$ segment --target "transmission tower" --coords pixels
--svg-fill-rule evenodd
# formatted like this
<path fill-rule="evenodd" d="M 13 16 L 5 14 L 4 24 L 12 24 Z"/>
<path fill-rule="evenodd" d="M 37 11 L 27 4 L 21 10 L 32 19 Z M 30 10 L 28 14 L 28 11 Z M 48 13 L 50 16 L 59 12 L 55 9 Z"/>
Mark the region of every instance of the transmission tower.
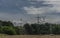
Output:
<path fill-rule="evenodd" d="M 38 14 L 36 18 L 37 18 L 37 22 L 39 25 L 40 21 L 41 18 Z"/>
<path fill-rule="evenodd" d="M 46 16 L 42 16 L 41 19 L 42 17 L 42 23 L 43 23 L 47 22 L 45 20 Z"/>
<path fill-rule="evenodd" d="M 37 18 L 37 24 L 44 23 L 45 21 L 46 16 L 39 16 L 39 13 L 36 18 Z"/>
<path fill-rule="evenodd" d="M 20 24 L 22 27 L 23 23 L 22 24 L 23 21 L 21 17 L 20 21 L 22 22 Z"/>

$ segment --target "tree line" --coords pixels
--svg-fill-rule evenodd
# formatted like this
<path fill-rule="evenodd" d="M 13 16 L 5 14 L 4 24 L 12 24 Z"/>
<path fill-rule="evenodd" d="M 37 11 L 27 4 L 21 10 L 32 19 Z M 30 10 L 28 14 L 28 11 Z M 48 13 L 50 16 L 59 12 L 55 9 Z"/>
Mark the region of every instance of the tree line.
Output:
<path fill-rule="evenodd" d="M 16 25 L 18 26 L 14 26 L 14 24 L 12 22 L 8 21 L 4 21 L 0 20 L 0 34 L 15 35 L 44 35 L 53 34 L 57 35 L 55 34 L 60 35 L 60 24 L 53 24 L 49 23 L 39 24 L 34 23 L 36 24 L 29 24 L 27 23 L 22 26 L 20 25 L 21 26 Z"/>

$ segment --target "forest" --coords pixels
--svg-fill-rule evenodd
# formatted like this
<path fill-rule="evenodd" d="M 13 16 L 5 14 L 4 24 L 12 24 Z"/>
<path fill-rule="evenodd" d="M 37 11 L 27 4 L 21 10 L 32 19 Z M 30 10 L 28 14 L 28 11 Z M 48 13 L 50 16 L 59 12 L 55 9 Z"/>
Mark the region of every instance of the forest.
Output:
<path fill-rule="evenodd" d="M 15 35 L 50 35 L 48 34 L 60 35 L 60 24 L 54 24 L 48 23 L 40 24 L 34 23 L 36 24 L 31 24 L 27 23 L 22 26 L 21 25 L 19 26 L 14 26 L 14 24 L 10 21 L 4 21 L 0 20 L 0 34 Z"/>

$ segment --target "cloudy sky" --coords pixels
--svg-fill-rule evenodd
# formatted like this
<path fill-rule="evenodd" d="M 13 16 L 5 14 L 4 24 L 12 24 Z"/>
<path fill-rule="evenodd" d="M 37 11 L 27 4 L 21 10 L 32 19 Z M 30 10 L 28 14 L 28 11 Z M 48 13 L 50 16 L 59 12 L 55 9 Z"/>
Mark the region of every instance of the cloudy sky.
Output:
<path fill-rule="evenodd" d="M 46 20 L 47 22 L 56 23 L 60 23 L 60 0 L 0 0 L 0 20 L 20 20 L 21 18 L 25 21 L 29 21 L 35 20 L 35 18 L 37 15 L 38 14 L 41 16 L 46 16 Z M 33 22 L 34 22 L 35 21 L 33 21 Z"/>

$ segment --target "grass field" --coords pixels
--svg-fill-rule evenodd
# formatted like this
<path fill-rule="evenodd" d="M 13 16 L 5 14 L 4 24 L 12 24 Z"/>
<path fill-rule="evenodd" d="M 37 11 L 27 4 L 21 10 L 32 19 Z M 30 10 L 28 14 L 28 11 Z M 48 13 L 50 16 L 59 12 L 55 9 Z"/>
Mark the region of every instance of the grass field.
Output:
<path fill-rule="evenodd" d="M 60 38 L 60 35 L 52 35 L 54 36 L 46 35 L 2 35 L 4 36 L 0 36 L 0 38 Z"/>

